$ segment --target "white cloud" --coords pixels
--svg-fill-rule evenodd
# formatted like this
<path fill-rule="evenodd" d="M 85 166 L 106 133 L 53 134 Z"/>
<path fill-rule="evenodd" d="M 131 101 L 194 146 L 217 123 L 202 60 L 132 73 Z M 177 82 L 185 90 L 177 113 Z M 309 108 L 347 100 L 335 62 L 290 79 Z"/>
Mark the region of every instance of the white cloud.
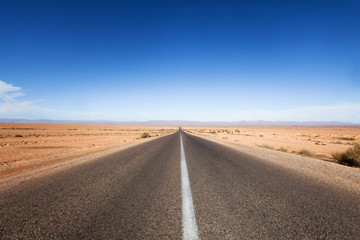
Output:
<path fill-rule="evenodd" d="M 14 98 L 18 97 L 23 96 L 23 94 L 20 87 L 15 87 L 11 84 L 9 84 L 0 80 L 0 98 L 7 102 L 9 102 L 13 101 Z"/>
<path fill-rule="evenodd" d="M 21 87 L 17 87 L 0 80 L 0 97 L 4 102 L 0 103 L 0 113 L 2 117 L 20 117 L 24 114 L 30 114 L 39 113 L 41 109 L 40 107 L 33 105 L 33 103 L 29 101 L 17 101 L 16 98 L 17 98 L 25 95 L 22 93 L 22 89 Z"/>
<path fill-rule="evenodd" d="M 5 102 L 0 102 L 0 118 L 21 118 L 38 119 L 43 118 L 47 119 L 72 120 L 101 120 L 107 118 L 111 118 L 110 114 L 102 112 L 88 112 L 72 111 L 53 109 L 48 109 L 37 105 L 33 102 L 29 101 L 19 101 L 15 98 L 17 98 L 24 95 L 21 87 L 17 87 L 0 80 L 0 101 L 1 99 Z"/>
<path fill-rule="evenodd" d="M 100 112 L 86 112 L 45 108 L 31 101 L 19 100 L 17 98 L 23 95 L 22 88 L 0 81 L 0 118 L 56 119 L 61 120 L 119 120 L 119 116 L 125 116 L 129 120 L 151 120 L 156 119 L 170 120 L 179 119 L 183 120 L 228 121 L 236 121 L 245 120 L 252 121 L 256 120 L 277 121 L 340 121 L 345 122 L 360 123 L 360 103 L 347 103 L 331 105 L 317 106 L 308 106 L 300 108 L 286 109 L 273 109 L 269 108 L 232 111 L 228 109 L 215 111 L 211 108 L 206 111 L 199 111 L 195 108 L 192 108 L 180 110 L 176 109 L 172 111 L 157 110 L 157 111 L 142 112 L 142 108 L 137 109 L 140 111 L 119 110 Z"/>

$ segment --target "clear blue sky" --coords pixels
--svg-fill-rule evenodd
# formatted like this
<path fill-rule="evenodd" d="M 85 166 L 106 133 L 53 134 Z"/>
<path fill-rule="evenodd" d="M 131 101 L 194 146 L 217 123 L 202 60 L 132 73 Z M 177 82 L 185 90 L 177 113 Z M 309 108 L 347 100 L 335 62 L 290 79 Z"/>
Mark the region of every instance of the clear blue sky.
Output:
<path fill-rule="evenodd" d="M 240 1 L 124 1 L 32 1 L 0 0 L 0 87 L 0 117 L 37 119 L 41 118 L 89 120 L 201 120 L 205 121 L 222 120 L 227 121 L 250 120 L 342 121 L 360 123 L 360 0 L 318 1 L 264 1 L 248 0 Z"/>

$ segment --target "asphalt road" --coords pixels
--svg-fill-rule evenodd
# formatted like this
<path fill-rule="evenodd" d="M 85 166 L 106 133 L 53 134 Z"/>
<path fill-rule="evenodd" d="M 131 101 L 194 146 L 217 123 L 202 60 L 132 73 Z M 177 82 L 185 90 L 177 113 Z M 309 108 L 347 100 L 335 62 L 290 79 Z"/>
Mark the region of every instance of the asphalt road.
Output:
<path fill-rule="evenodd" d="M 182 181 L 180 131 L 121 151 L 113 154 L 47 175 L 37 175 L 10 188 L 0 187 L 0 239 L 181 239 L 183 230 Z M 182 138 L 192 196 L 198 234 L 201 239 L 360 239 L 360 200 L 358 192 L 351 192 L 318 182 L 313 178 L 304 176 L 276 166 L 225 146 L 183 133 Z"/>

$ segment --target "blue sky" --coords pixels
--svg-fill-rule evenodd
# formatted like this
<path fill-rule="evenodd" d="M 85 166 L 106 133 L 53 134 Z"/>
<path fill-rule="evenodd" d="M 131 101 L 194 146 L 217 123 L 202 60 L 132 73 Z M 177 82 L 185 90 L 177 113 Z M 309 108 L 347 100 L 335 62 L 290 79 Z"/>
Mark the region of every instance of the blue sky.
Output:
<path fill-rule="evenodd" d="M 32 1 L 0 0 L 0 117 L 9 118 L 84 120 L 117 120 L 124 121 L 169 120 L 236 121 L 241 120 L 342 121 L 360 123 L 360 1 L 255 1 Z"/>

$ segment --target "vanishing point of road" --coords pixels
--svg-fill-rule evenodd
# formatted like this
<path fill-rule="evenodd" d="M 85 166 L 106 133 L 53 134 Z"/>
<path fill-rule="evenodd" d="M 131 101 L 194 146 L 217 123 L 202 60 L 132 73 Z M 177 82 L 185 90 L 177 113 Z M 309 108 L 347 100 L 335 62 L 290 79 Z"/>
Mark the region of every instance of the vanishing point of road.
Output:
<path fill-rule="evenodd" d="M 159 138 L 67 168 L 61 168 L 50 174 L 35 174 L 9 187 L 0 186 L 0 239 L 360 239 L 360 191 L 349 191 L 329 185 L 285 168 L 282 168 L 237 150 L 184 132 L 180 130 L 173 134 Z"/>

